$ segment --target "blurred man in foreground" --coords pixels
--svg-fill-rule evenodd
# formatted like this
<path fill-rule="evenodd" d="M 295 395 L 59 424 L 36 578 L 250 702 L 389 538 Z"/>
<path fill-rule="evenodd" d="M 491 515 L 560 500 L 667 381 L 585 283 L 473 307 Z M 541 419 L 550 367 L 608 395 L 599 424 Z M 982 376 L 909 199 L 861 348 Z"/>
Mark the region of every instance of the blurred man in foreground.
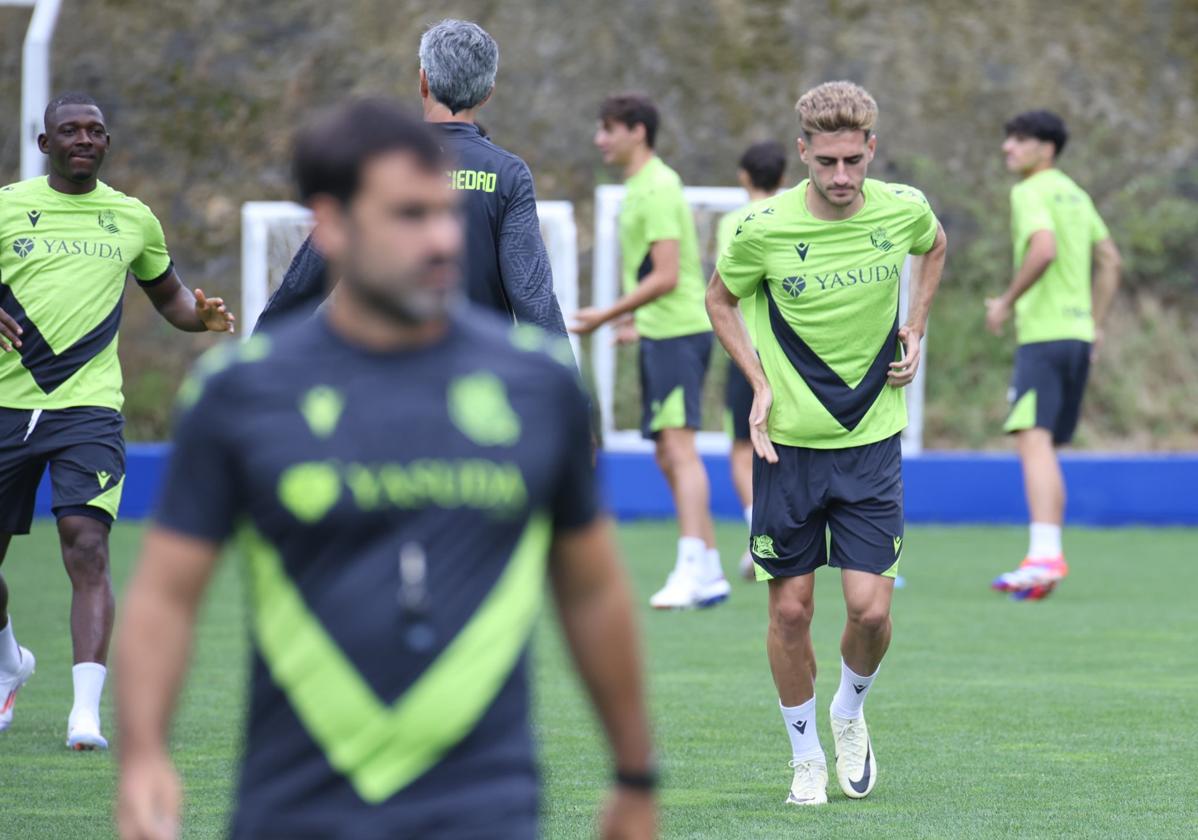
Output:
<path fill-rule="evenodd" d="M 247 738 L 232 836 L 240 838 L 536 838 L 538 789 L 529 730 L 528 646 L 548 572 L 565 635 L 609 737 L 616 771 L 602 831 L 606 838 L 650 838 L 655 832 L 654 778 L 630 596 L 607 523 L 600 513 L 590 458 L 588 412 L 572 366 L 554 360 L 478 309 L 457 306 L 462 227 L 435 133 L 388 103 L 368 101 L 345 106 L 301 134 L 295 169 L 301 194 L 316 216 L 315 242 L 342 280 L 326 311 L 259 336 L 232 355 L 199 363 L 202 380 L 186 386 L 165 488 L 129 592 L 119 648 L 121 759 L 119 823 L 124 838 L 172 837 L 178 830 L 180 786 L 165 747 L 172 707 L 183 679 L 197 608 L 222 546 L 236 535 L 245 554 L 251 588 L 254 659 Z"/>
<path fill-rule="evenodd" d="M 1000 296 L 986 301 L 986 326 L 998 336 L 1013 311 L 1018 345 L 1009 397 L 1011 409 L 1003 430 L 1015 435 L 1023 471 L 1030 518 L 1028 553 L 1018 569 L 995 578 L 991 586 L 1018 599 L 1044 599 L 1068 573 L 1061 540 L 1066 493 L 1055 448 L 1070 443 L 1078 423 L 1092 355 L 1101 340 L 1101 328 L 1119 283 L 1120 255 L 1090 197 L 1055 165 L 1068 137 L 1063 119 L 1049 111 L 1031 111 L 1017 115 L 1005 125 L 1007 136 L 1002 146 L 1007 169 L 1021 178 L 1011 191 L 1012 231 L 1016 272 L 1009 288 Z"/>

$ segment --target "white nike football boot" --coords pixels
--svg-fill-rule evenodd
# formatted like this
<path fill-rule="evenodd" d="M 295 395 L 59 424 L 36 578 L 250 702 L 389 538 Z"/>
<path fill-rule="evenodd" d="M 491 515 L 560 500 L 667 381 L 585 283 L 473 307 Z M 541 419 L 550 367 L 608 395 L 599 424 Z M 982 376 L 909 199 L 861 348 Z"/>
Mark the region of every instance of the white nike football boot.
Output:
<path fill-rule="evenodd" d="M 20 657 L 20 664 L 17 671 L 11 674 L 0 674 L 0 731 L 4 731 L 11 725 L 16 694 L 34 672 L 36 664 L 35 658 L 31 652 L 22 646 L 18 646 Z"/>
<path fill-rule="evenodd" d="M 101 734 L 99 721 L 91 712 L 72 711 L 68 723 L 68 736 L 66 745 L 74 751 L 108 750 L 108 742 Z"/>
<path fill-rule="evenodd" d="M 794 771 L 791 787 L 785 804 L 789 805 L 804 806 L 828 804 L 827 787 L 828 776 L 826 764 L 821 758 L 803 761 L 790 761 L 790 766 Z"/>
<path fill-rule="evenodd" d="M 864 716 L 854 719 L 846 719 L 832 715 L 831 720 L 836 756 L 836 766 L 838 782 L 846 796 L 857 799 L 866 797 L 875 786 L 877 773 L 876 762 Z"/>
<path fill-rule="evenodd" d="M 664 586 L 650 597 L 650 606 L 655 609 L 690 609 L 698 606 L 699 596 L 697 581 L 689 566 L 679 564 L 670 573 Z"/>

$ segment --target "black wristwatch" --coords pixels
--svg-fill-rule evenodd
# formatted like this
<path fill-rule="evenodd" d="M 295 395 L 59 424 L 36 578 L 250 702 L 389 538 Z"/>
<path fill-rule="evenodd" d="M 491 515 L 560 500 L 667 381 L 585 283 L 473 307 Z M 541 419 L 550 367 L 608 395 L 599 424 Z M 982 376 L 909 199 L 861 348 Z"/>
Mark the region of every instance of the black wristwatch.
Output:
<path fill-rule="evenodd" d="M 617 770 L 615 774 L 615 781 L 617 786 L 644 792 L 651 792 L 657 789 L 658 783 L 658 775 L 656 770 L 651 769 L 646 771 L 636 772 Z"/>

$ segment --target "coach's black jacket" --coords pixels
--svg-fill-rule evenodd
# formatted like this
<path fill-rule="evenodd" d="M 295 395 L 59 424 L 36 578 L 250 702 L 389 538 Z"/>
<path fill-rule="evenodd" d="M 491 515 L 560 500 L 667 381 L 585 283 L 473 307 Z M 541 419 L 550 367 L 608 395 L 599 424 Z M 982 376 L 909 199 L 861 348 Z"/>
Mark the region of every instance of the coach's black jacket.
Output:
<path fill-rule="evenodd" d="M 431 123 L 441 134 L 456 167 L 449 174 L 454 187 L 462 192 L 466 232 L 463 272 L 468 297 L 478 304 L 507 314 L 518 322 L 535 324 L 554 334 L 565 336 L 564 321 L 553 290 L 551 272 L 537 217 L 534 188 L 530 170 L 520 158 L 489 141 L 475 124 Z M 297 251 L 279 288 L 272 296 L 257 325 L 266 327 L 288 315 L 313 312 L 329 293 L 325 260 L 307 239 Z"/>

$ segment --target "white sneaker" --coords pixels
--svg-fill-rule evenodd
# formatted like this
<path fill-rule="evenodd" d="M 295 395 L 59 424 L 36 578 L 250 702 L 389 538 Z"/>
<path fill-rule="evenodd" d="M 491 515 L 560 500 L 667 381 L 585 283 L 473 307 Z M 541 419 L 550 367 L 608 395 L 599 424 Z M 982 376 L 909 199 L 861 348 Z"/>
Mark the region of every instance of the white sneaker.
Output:
<path fill-rule="evenodd" d="M 728 599 L 731 592 L 731 586 L 721 572 L 719 577 L 702 582 L 696 584 L 696 607 L 712 607 Z"/>
<path fill-rule="evenodd" d="M 16 695 L 19 690 L 33 673 L 36 665 L 35 656 L 27 649 L 19 645 L 20 663 L 16 673 L 9 675 L 0 675 L 0 731 L 4 731 L 11 725 Z"/>
<path fill-rule="evenodd" d="M 99 719 L 87 712 L 76 712 L 72 711 L 68 723 L 68 736 L 66 744 L 69 748 L 78 751 L 108 750 L 108 741 L 101 735 Z"/>
<path fill-rule="evenodd" d="M 871 792 L 876 782 L 876 761 L 863 715 L 856 719 L 845 719 L 833 715 L 831 719 L 836 755 L 836 768 L 839 785 L 846 796 L 857 799 L 863 798 Z"/>
<path fill-rule="evenodd" d="M 751 552 L 746 551 L 742 556 L 739 562 L 739 572 L 742 578 L 748 581 L 756 582 L 756 566 Z"/>
<path fill-rule="evenodd" d="M 664 586 L 650 597 L 650 606 L 655 609 L 690 609 L 698 605 L 699 595 L 695 580 L 693 576 L 681 568 L 675 568 L 669 575 Z"/>
<path fill-rule="evenodd" d="M 791 787 L 785 804 L 801 806 L 827 804 L 827 785 L 828 777 L 826 763 L 821 758 L 804 761 L 791 761 L 790 766 L 794 771 Z"/>

